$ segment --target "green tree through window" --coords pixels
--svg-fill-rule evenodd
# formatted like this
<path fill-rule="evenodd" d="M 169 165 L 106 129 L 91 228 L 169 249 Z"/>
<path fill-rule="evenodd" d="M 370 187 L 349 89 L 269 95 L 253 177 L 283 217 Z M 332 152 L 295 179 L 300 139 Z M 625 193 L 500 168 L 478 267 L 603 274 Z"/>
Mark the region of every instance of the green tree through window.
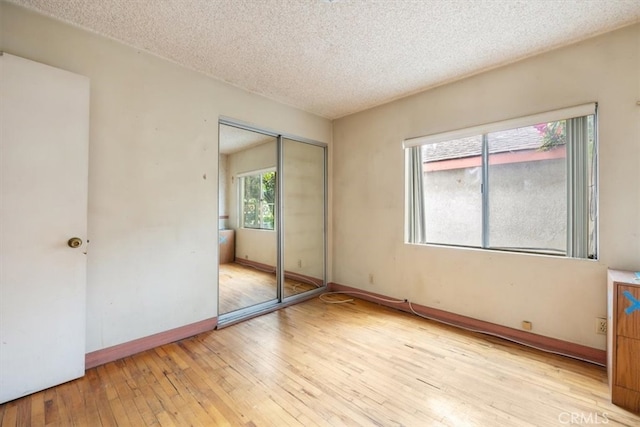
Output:
<path fill-rule="evenodd" d="M 270 171 L 246 176 L 241 178 L 242 200 L 242 218 L 243 222 L 242 227 L 247 228 L 273 230 L 275 222 L 275 203 L 276 171 Z"/>

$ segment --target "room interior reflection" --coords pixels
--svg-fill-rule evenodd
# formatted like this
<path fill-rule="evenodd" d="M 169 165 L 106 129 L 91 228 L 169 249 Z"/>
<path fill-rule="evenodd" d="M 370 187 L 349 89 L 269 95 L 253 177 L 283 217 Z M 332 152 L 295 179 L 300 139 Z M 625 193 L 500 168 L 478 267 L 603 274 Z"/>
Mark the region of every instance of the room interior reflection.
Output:
<path fill-rule="evenodd" d="M 325 152 L 324 147 L 284 138 L 281 142 L 281 163 L 278 162 L 278 137 L 220 123 L 219 189 L 219 314 L 223 315 L 272 302 L 276 304 L 286 298 L 324 286 L 325 254 Z M 281 233 L 282 289 L 278 280 L 278 239 Z M 279 206 L 283 211 L 280 219 Z"/>

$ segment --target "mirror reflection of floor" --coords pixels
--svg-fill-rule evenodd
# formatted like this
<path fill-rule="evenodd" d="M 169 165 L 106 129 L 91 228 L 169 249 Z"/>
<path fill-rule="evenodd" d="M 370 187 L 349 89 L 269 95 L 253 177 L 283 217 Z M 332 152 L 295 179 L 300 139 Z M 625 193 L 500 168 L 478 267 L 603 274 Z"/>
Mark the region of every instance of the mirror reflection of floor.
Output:
<path fill-rule="evenodd" d="M 226 313 L 263 302 L 271 300 L 276 298 L 276 281 L 275 272 L 263 271 L 255 268 L 234 263 L 219 264 L 219 314 Z M 312 289 L 316 289 L 316 285 L 286 278 L 284 285 L 284 295 L 288 296 L 304 292 Z"/>

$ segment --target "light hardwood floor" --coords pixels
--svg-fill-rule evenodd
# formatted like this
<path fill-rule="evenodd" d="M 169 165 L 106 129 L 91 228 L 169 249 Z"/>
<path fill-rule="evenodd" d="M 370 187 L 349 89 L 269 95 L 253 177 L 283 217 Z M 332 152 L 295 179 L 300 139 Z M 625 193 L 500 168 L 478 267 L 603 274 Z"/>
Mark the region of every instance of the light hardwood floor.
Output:
<path fill-rule="evenodd" d="M 346 304 L 326 304 L 316 298 L 221 330 L 206 333 L 89 370 L 83 378 L 0 406 L 0 425 L 161 426 L 341 426 L 554 426 L 570 425 L 573 416 L 574 425 L 639 426 L 640 417 L 610 404 L 605 368 L 523 347 L 499 339 L 466 332 L 359 300 Z"/>
<path fill-rule="evenodd" d="M 219 313 L 226 313 L 263 302 L 271 300 L 276 298 L 276 287 L 275 272 L 262 271 L 256 268 L 235 263 L 228 263 L 219 265 Z M 284 295 L 288 296 L 297 294 L 312 289 L 316 289 L 315 285 L 287 278 L 284 284 Z"/>

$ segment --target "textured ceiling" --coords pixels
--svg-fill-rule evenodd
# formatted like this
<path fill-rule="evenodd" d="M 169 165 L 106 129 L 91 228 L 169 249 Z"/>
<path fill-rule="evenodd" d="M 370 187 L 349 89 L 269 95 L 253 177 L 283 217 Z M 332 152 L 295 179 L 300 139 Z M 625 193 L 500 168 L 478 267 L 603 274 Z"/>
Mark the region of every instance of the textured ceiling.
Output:
<path fill-rule="evenodd" d="M 219 150 L 221 154 L 231 154 L 242 150 L 269 142 L 275 141 L 275 137 L 270 136 L 247 130 L 242 129 L 222 124 L 219 127 L 219 141 L 220 145 Z"/>
<path fill-rule="evenodd" d="M 352 0 L 8 0 L 150 52 L 247 90 L 331 119 L 369 108 L 410 94 L 636 22 L 640 21 L 640 0 Z"/>

